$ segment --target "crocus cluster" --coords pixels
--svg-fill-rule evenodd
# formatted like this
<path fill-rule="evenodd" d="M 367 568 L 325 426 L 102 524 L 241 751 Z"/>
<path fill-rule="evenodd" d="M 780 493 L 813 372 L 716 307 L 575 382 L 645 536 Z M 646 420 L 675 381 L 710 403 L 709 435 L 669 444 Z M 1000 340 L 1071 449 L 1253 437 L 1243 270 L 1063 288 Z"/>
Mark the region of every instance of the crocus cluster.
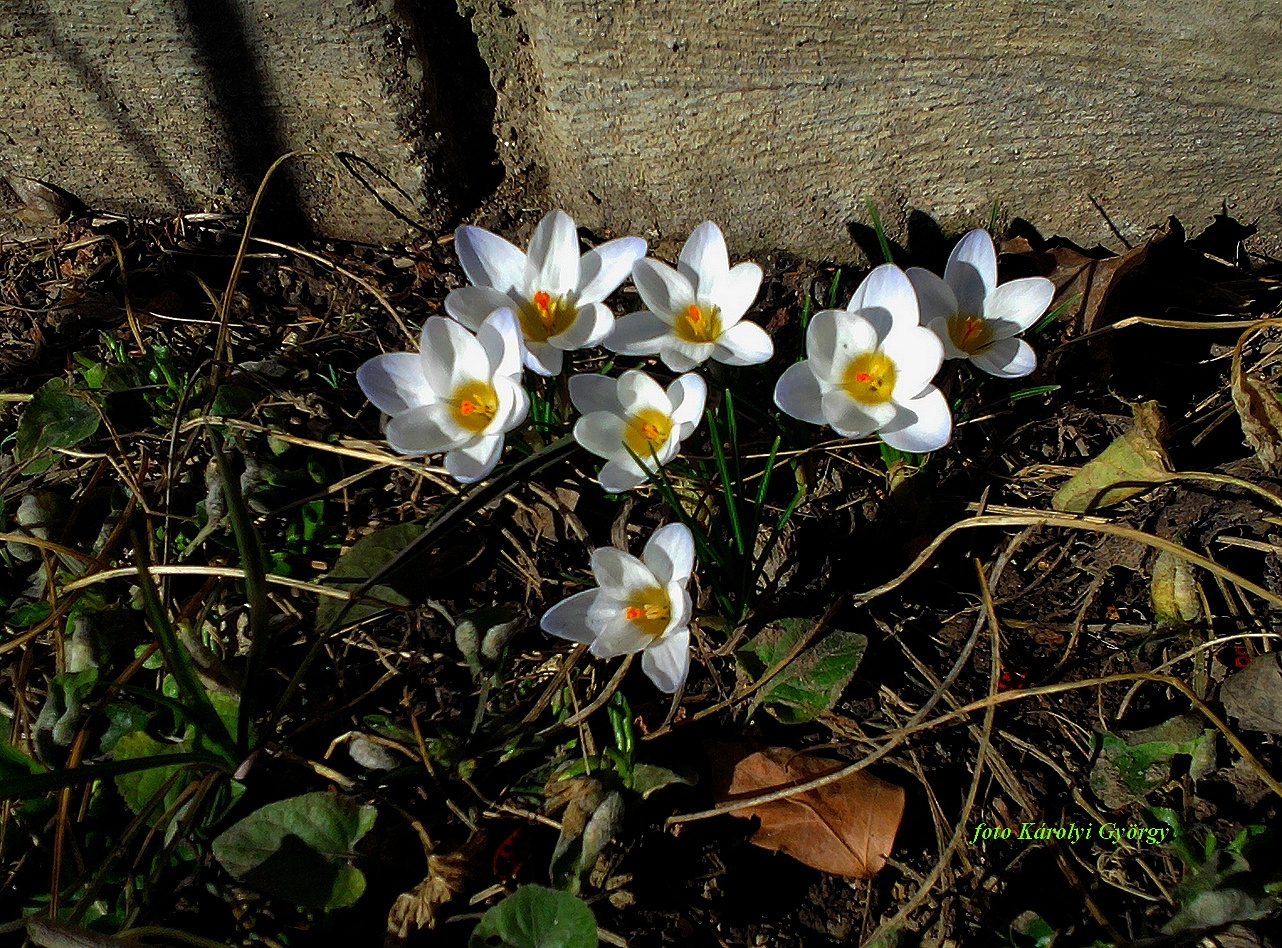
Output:
<path fill-rule="evenodd" d="M 759 325 L 744 319 L 756 299 L 764 274 L 755 262 L 731 264 L 724 236 L 713 221 L 698 225 L 683 246 L 675 268 L 646 256 L 646 242 L 637 236 L 613 240 L 582 253 L 574 221 L 557 209 L 539 223 L 526 251 L 479 227 L 460 226 L 454 241 L 469 285 L 451 291 L 443 304 L 450 318 L 431 317 L 423 327 L 419 353 L 386 353 L 364 364 L 356 376 L 364 394 L 387 416 L 386 437 L 393 450 L 408 455 L 443 454 L 446 471 L 463 484 L 483 479 L 498 465 L 506 434 L 524 422 L 530 402 L 520 382 L 523 367 L 542 377 L 562 373 L 568 353 L 601 345 L 620 355 L 657 357 L 678 377 L 665 387 L 641 369 L 626 370 L 616 378 L 580 373 L 569 380 L 570 399 L 581 415 L 573 429 L 580 446 L 605 460 L 598 479 L 608 493 L 634 489 L 676 456 L 703 414 L 708 389 L 695 370 L 709 359 L 734 367 L 761 364 L 773 357 L 772 339 Z M 773 400 L 785 413 L 854 439 L 876 434 L 894 449 L 916 453 L 935 451 L 949 442 L 952 425 L 948 403 L 933 381 L 945 359 L 966 359 L 983 372 L 1009 379 L 1029 374 L 1036 366 L 1035 352 L 1018 335 L 1043 315 L 1054 293 L 1051 281 L 1032 277 L 997 285 L 995 247 L 985 230 L 967 233 L 951 253 L 942 278 L 921 268 L 876 267 L 860 285 L 845 309 L 818 312 L 807 326 L 805 357 L 781 373 Z M 570 597 L 547 612 L 541 625 L 552 634 L 586 644 L 597 658 L 643 651 L 642 668 L 663 691 L 680 689 L 688 668 L 690 600 L 685 587 L 695 565 L 691 532 L 678 523 L 656 530 L 639 559 L 620 549 L 598 548 L 591 561 L 598 588 Z M 645 308 L 617 319 L 605 301 L 630 276 Z"/>

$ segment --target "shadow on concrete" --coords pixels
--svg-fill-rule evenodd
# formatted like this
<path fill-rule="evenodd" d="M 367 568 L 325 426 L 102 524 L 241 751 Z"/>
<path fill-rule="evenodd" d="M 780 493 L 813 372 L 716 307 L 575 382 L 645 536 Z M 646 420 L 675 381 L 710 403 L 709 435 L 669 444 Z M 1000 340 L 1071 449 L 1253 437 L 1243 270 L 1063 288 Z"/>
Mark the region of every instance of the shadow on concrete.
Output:
<path fill-rule="evenodd" d="M 49 9 L 33 3 L 23 14 L 25 20 L 32 25 L 54 53 L 74 71 L 83 85 L 95 94 L 97 102 L 105 117 L 117 127 L 142 164 L 155 178 L 177 208 L 195 207 L 196 200 L 170 168 L 148 134 L 133 119 L 127 105 L 105 73 L 73 42 L 69 40 L 54 14 Z"/>
<path fill-rule="evenodd" d="M 494 127 L 497 99 L 492 80 L 468 18 L 461 15 L 455 0 L 402 0 L 398 9 L 414 31 L 413 45 L 423 71 L 422 100 L 425 121 L 424 138 L 437 142 L 438 179 L 450 183 L 451 225 L 467 217 L 497 188 L 503 177 L 503 166 L 499 158 Z"/>
<path fill-rule="evenodd" d="M 942 272 L 949 253 L 956 240 L 947 238 L 934 218 L 924 211 L 913 209 L 909 214 L 906 224 L 906 243 L 897 242 L 886 235 L 886 240 L 891 252 L 891 259 L 887 261 L 875 228 L 858 221 L 848 221 L 846 226 L 852 240 L 865 255 L 873 266 L 886 262 L 892 262 L 902 267 L 919 266 Z"/>
<path fill-rule="evenodd" d="M 185 0 L 195 52 L 204 73 L 219 120 L 221 132 L 228 147 L 236 183 L 252 197 L 271 164 L 288 150 L 271 98 L 268 76 L 250 43 L 241 5 L 234 0 Z M 311 222 L 303 212 L 300 191 L 293 168 L 288 163 L 276 172 L 265 196 L 260 220 L 273 222 L 266 229 L 298 235 L 311 235 Z"/>

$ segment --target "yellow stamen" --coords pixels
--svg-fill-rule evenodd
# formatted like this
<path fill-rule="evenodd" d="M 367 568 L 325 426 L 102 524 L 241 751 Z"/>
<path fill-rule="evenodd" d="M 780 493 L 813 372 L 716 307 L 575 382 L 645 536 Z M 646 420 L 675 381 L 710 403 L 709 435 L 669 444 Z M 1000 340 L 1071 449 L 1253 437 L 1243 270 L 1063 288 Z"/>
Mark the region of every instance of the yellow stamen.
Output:
<path fill-rule="evenodd" d="M 518 307 L 518 316 L 525 338 L 529 341 L 546 343 L 550 337 L 561 334 L 572 326 L 577 316 L 578 308 L 566 298 L 554 296 L 540 289 L 532 295 L 531 299 Z"/>
<path fill-rule="evenodd" d="M 642 459 L 649 459 L 652 453 L 658 453 L 666 442 L 671 432 L 672 422 L 670 417 L 655 409 L 645 409 L 629 417 L 625 423 L 623 435 L 625 444 Z"/>
<path fill-rule="evenodd" d="M 714 342 L 721 334 L 722 326 L 719 308 L 711 304 L 692 303 L 679 313 L 674 320 L 673 331 L 678 338 L 689 343 L 701 344 Z"/>
<path fill-rule="evenodd" d="M 456 422 L 467 431 L 478 434 L 487 427 L 496 415 L 499 406 L 497 392 L 491 383 L 481 379 L 474 379 L 460 383 L 446 401 Z"/>
<path fill-rule="evenodd" d="M 981 352 L 993 343 L 992 332 L 988 322 L 982 316 L 962 314 L 957 314 L 948 318 L 948 330 L 950 338 L 957 348 L 968 355 L 974 355 Z"/>
<path fill-rule="evenodd" d="M 893 391 L 897 374 L 894 362 L 882 352 L 872 351 L 856 356 L 850 363 L 843 374 L 842 387 L 853 400 L 865 404 L 880 404 L 889 400 Z"/>
<path fill-rule="evenodd" d="M 654 586 L 635 591 L 630 597 L 624 610 L 624 617 L 638 627 L 641 632 L 655 639 L 663 634 L 671 617 L 671 605 L 666 590 L 658 586 Z"/>

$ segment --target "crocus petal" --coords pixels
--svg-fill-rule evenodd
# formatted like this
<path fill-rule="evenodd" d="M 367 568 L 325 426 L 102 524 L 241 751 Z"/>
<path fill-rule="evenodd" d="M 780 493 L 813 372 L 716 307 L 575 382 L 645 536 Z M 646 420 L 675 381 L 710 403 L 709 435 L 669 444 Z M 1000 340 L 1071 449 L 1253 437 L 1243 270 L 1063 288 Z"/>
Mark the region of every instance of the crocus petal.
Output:
<path fill-rule="evenodd" d="M 808 327 L 806 348 L 811 370 L 816 377 L 835 384 L 841 381 L 839 375 L 856 355 L 871 351 L 877 347 L 878 333 L 872 323 L 861 315 L 835 310 L 824 310 L 814 315 Z"/>
<path fill-rule="evenodd" d="M 506 306 L 491 313 L 478 329 L 476 338 L 485 352 L 490 364 L 490 373 L 519 378 L 523 359 L 524 341 L 519 323 L 512 309 Z"/>
<path fill-rule="evenodd" d="M 660 584 L 665 586 L 674 582 L 684 586 L 694 568 L 695 546 L 691 530 L 682 523 L 673 523 L 657 529 L 647 542 L 642 554 L 642 560 Z"/>
<path fill-rule="evenodd" d="M 456 320 L 473 331 L 477 331 L 485 319 L 496 310 L 514 305 L 512 298 L 506 294 L 490 287 L 478 286 L 467 286 L 453 290 L 447 295 L 444 305 L 447 313 Z"/>
<path fill-rule="evenodd" d="M 441 396 L 450 394 L 458 383 L 466 379 L 489 378 L 491 374 L 488 356 L 476 337 L 458 322 L 441 317 L 430 317 L 424 324 L 420 342 L 420 354 L 425 378 L 435 393 Z"/>
<path fill-rule="evenodd" d="M 527 339 L 525 347 L 524 363 L 526 367 L 536 374 L 549 377 L 558 375 L 562 371 L 564 358 L 563 351 L 546 343 L 532 342 Z"/>
<path fill-rule="evenodd" d="M 934 332 L 924 327 L 912 327 L 893 332 L 883 341 L 881 349 L 895 363 L 896 375 L 893 397 L 900 401 L 914 398 L 921 394 L 937 373 L 943 361 L 944 351 L 942 342 Z"/>
<path fill-rule="evenodd" d="M 716 294 L 710 299 L 720 310 L 723 331 L 735 325 L 748 310 L 756 299 L 763 277 L 761 266 L 751 262 L 743 262 L 731 268 L 728 275 L 719 285 Z"/>
<path fill-rule="evenodd" d="M 932 386 L 919 397 L 899 406 L 896 418 L 879 432 L 882 440 L 895 449 L 911 453 L 924 453 L 936 450 L 947 444 L 951 436 L 952 421 L 947 402 L 942 393 Z"/>
<path fill-rule="evenodd" d="M 1017 378 L 1025 376 L 1033 372 L 1037 364 L 1036 353 L 1028 343 L 1021 339 L 1013 338 L 1005 338 L 997 341 L 981 352 L 971 357 L 971 362 L 980 369 L 992 375 L 1004 378 Z"/>
<path fill-rule="evenodd" d="M 671 402 L 663 388 L 647 374 L 638 370 L 630 370 L 621 374 L 618 380 L 618 400 L 625 414 L 632 415 L 646 409 L 655 409 L 669 416 L 672 409 Z"/>
<path fill-rule="evenodd" d="M 680 582 L 672 582 L 668 584 L 667 590 L 671 607 L 671 617 L 668 625 L 664 631 L 664 636 L 673 634 L 680 628 L 688 625 L 692 616 L 692 600 L 685 587 L 688 578 Z"/>
<path fill-rule="evenodd" d="M 604 347 L 614 352 L 627 355 L 651 355 L 659 353 L 663 347 L 663 340 L 670 332 L 671 326 L 649 311 L 643 310 L 623 316 L 616 320 L 610 333 L 603 342 Z"/>
<path fill-rule="evenodd" d="M 522 282 L 527 261 L 526 254 L 506 240 L 479 227 L 464 225 L 457 229 L 455 235 L 455 248 L 465 273 L 472 284 L 479 287 L 489 287 L 504 293 L 519 286 Z"/>
<path fill-rule="evenodd" d="M 573 405 L 581 414 L 586 415 L 592 412 L 607 412 L 617 415 L 622 414 L 622 409 L 617 398 L 617 381 L 600 375 L 581 373 L 571 377 L 569 381 L 569 394 Z"/>
<path fill-rule="evenodd" d="M 930 322 L 927 327 L 940 341 L 943 347 L 945 359 L 966 359 L 970 357 L 968 353 L 960 349 L 953 343 L 946 318 L 938 317 Z"/>
<path fill-rule="evenodd" d="M 589 615 L 589 622 L 597 627 L 597 636 L 591 645 L 590 652 L 596 658 L 607 659 L 642 651 L 654 640 L 635 625 L 623 616 L 624 604 L 616 602 L 606 605 L 608 598 L 603 594 L 597 601 Z"/>
<path fill-rule="evenodd" d="M 773 344 L 768 334 L 756 323 L 746 321 L 740 322 L 721 333 L 716 342 L 712 358 L 724 364 L 738 366 L 746 366 L 764 363 L 773 356 Z"/>
<path fill-rule="evenodd" d="M 457 481 L 464 484 L 477 482 L 487 475 L 497 466 L 505 439 L 501 433 L 497 435 L 484 435 L 447 453 L 444 459 L 444 465 L 448 474 Z"/>
<path fill-rule="evenodd" d="M 571 350 L 595 346 L 608 336 L 615 322 L 613 314 L 604 303 L 597 302 L 580 306 L 575 321 L 563 332 L 548 339 L 550 345 L 563 350 Z"/>
<path fill-rule="evenodd" d="M 492 420 L 485 430 L 484 434 L 501 434 L 513 430 L 524 422 L 528 414 L 529 404 L 529 397 L 517 379 L 497 374 L 492 380 L 498 400 L 498 408 Z"/>
<path fill-rule="evenodd" d="M 643 258 L 633 265 L 632 276 L 645 307 L 662 319 L 669 320 L 696 300 L 694 287 L 687 277 L 665 264 L 649 258 Z"/>
<path fill-rule="evenodd" d="M 591 568 L 599 586 L 606 595 L 618 600 L 625 600 L 634 592 L 656 585 L 656 577 L 640 558 L 613 547 L 598 547 L 591 555 Z"/>
<path fill-rule="evenodd" d="M 922 268 L 914 267 L 908 269 L 906 273 L 917 295 L 922 325 L 928 325 L 939 319 L 946 319 L 958 313 L 957 299 L 946 282 L 934 273 Z"/>
<path fill-rule="evenodd" d="M 578 287 L 580 275 L 580 258 L 578 237 L 573 220 L 564 211 L 554 210 L 542 219 L 531 240 L 527 256 L 526 289 L 531 292 L 541 290 L 556 296 L 564 296 Z"/>
<path fill-rule="evenodd" d="M 381 411 L 390 415 L 395 415 L 424 404 L 434 401 L 435 397 L 427 382 L 418 353 L 388 353 L 374 357 L 360 366 L 356 376 L 358 384 L 365 396 Z"/>
<path fill-rule="evenodd" d="M 729 272 L 728 253 L 724 237 L 719 227 L 713 221 L 705 221 L 695 228 L 682 248 L 678 269 L 693 285 L 697 296 L 702 299 L 712 299 Z"/>
<path fill-rule="evenodd" d="M 552 606 L 543 616 L 540 622 L 542 630 L 552 635 L 582 644 L 591 644 L 596 634 L 588 627 L 587 618 L 589 612 L 600 593 L 599 589 L 592 589 L 571 596 Z"/>
<path fill-rule="evenodd" d="M 706 361 L 715 352 L 715 343 L 689 343 L 670 334 L 664 341 L 660 356 L 664 363 L 674 372 L 687 372 Z"/>
<path fill-rule="evenodd" d="M 412 408 L 393 417 L 388 423 L 385 434 L 390 446 L 398 453 L 409 455 L 423 455 L 440 453 L 451 450 L 467 439 L 467 434 L 461 431 L 452 422 L 447 408 L 441 402 Z"/>
<path fill-rule="evenodd" d="M 644 257 L 647 248 L 644 240 L 637 237 L 626 237 L 607 242 L 585 253 L 580 260 L 580 276 L 577 297 L 580 304 L 603 301 L 628 277 L 636 261 Z"/>
<path fill-rule="evenodd" d="M 822 410 L 822 395 L 818 381 L 812 372 L 808 361 L 802 361 L 789 366 L 777 381 L 774 392 L 774 403 L 788 415 L 812 424 L 822 425 L 827 423 Z"/>
<path fill-rule="evenodd" d="M 629 457 L 627 460 L 611 460 L 604 465 L 598 475 L 598 481 L 603 489 L 608 493 L 619 493 L 634 489 L 647 482 L 647 477 Z"/>
<path fill-rule="evenodd" d="M 912 284 L 900 268 L 892 264 L 884 264 L 872 270 L 857 289 L 846 309 L 850 312 L 859 313 L 872 322 L 877 329 L 879 337 L 884 338 L 892 327 L 920 325 L 920 318 L 917 297 Z"/>
<path fill-rule="evenodd" d="M 685 627 L 665 637 L 661 641 L 645 650 L 642 655 L 642 669 L 659 690 L 671 694 L 679 690 L 685 682 L 690 665 L 689 628 Z"/>
<path fill-rule="evenodd" d="M 825 393 L 822 397 L 822 410 L 825 421 L 839 434 L 848 438 L 864 438 L 896 417 L 897 407 L 891 402 L 868 404 L 852 400 L 844 390 L 838 388 Z"/>
<path fill-rule="evenodd" d="M 958 312 L 977 315 L 983 312 L 984 299 L 997 285 L 997 263 L 995 249 L 991 238 L 987 232 L 980 228 L 969 232 L 960 240 L 951 253 L 945 268 L 944 280 L 953 292 L 958 304 Z"/>
<path fill-rule="evenodd" d="M 682 375 L 670 384 L 666 393 L 671 405 L 670 416 L 673 422 L 679 425 L 697 423 L 703 414 L 707 390 L 705 381 L 698 374 L 688 373 Z"/>
<path fill-rule="evenodd" d="M 1017 327 L 1016 331 L 1021 331 L 1030 327 L 1045 313 L 1055 295 L 1055 287 L 1051 281 L 1042 277 L 1030 277 L 1010 281 L 994 289 L 985 302 L 984 315 L 987 319 L 1000 321 Z"/>
<path fill-rule="evenodd" d="M 626 454 L 623 445 L 623 420 L 619 415 L 604 411 L 594 411 L 581 417 L 575 424 L 573 431 L 575 439 L 581 447 L 593 454 L 606 459 L 622 459 Z"/>

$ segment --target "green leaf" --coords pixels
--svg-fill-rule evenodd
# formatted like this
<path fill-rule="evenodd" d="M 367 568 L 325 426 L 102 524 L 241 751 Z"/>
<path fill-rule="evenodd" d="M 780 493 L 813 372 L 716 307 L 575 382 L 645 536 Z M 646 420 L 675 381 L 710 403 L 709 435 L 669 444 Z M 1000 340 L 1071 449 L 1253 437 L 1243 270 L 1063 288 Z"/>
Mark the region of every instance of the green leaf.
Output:
<path fill-rule="evenodd" d="M 5 623 L 16 629 L 22 629 L 29 628 L 45 620 L 53 612 L 50 603 L 43 601 L 27 603 L 18 607 L 6 618 Z"/>
<path fill-rule="evenodd" d="M 135 731 L 118 738 L 113 749 L 113 758 L 118 762 L 134 760 L 155 762 L 155 767 L 117 775 L 114 782 L 129 809 L 137 815 L 147 809 L 153 798 L 175 774 L 184 769 L 184 764 L 167 764 L 160 763 L 166 756 L 185 754 L 191 751 L 189 740 L 179 744 L 164 744 L 142 731 Z M 161 806 L 151 806 L 149 822 L 153 824 L 177 800 L 187 783 L 179 777 L 170 783 Z"/>
<path fill-rule="evenodd" d="M 0 780 L 5 780 L 24 777 L 41 772 L 43 768 L 39 763 L 12 745 L 4 738 L 0 736 Z"/>
<path fill-rule="evenodd" d="M 661 789 L 672 784 L 683 784 L 692 787 L 697 781 L 697 776 L 692 772 L 682 772 L 653 764 L 639 763 L 632 767 L 632 790 L 644 799 Z"/>
<path fill-rule="evenodd" d="M 98 429 L 100 418 L 97 410 L 89 401 L 69 392 L 62 378 L 53 378 L 35 392 L 18 424 L 14 453 L 17 460 L 24 463 L 23 475 L 33 475 L 47 470 L 53 463 L 53 457 L 43 457 L 32 461 L 40 452 L 53 447 L 71 447 L 91 437 Z"/>
<path fill-rule="evenodd" d="M 152 716 L 152 714 L 136 704 L 119 700 L 108 705 L 104 711 L 108 724 L 107 728 L 100 740 L 100 748 L 104 754 L 111 754 L 120 739 L 131 732 L 143 730 Z"/>
<path fill-rule="evenodd" d="M 469 948 L 595 948 L 598 944 L 596 923 L 590 908 L 582 901 L 568 893 L 535 885 L 522 887 L 485 913 L 469 941 Z"/>
<path fill-rule="evenodd" d="M 213 843 L 214 855 L 231 876 L 269 895 L 301 906 L 330 910 L 353 904 L 365 890 L 364 875 L 346 862 L 357 842 L 372 828 L 378 812 L 373 808 L 335 794 L 315 792 L 274 802 L 256 810 L 221 834 Z"/>
<path fill-rule="evenodd" d="M 356 542 L 337 562 L 326 578 L 326 584 L 354 591 L 390 564 L 424 529 L 420 524 L 402 524 L 383 529 Z M 377 603 L 360 601 L 354 603 L 343 613 L 345 602 L 323 597 L 317 608 L 317 625 L 322 630 L 337 631 L 330 626 L 341 620 L 341 628 L 354 624 L 380 612 L 387 607 Z M 415 577 L 397 570 L 366 591 L 366 595 L 381 602 L 398 606 L 408 605 L 410 592 L 414 589 Z"/>
<path fill-rule="evenodd" d="M 863 656 L 867 641 L 865 636 L 838 629 L 804 650 L 757 694 L 755 706 L 765 705 L 770 712 L 784 723 L 804 723 L 833 708 L 853 676 Z M 786 657 L 814 624 L 814 619 L 782 619 L 765 627 L 755 638 L 737 651 L 737 660 L 753 679 L 758 679 Z"/>
<path fill-rule="evenodd" d="M 1150 791 L 1170 780 L 1172 759 L 1178 755 L 1189 755 L 1192 759 L 1189 772 L 1194 781 L 1206 774 L 1214 765 L 1214 730 L 1204 728 L 1204 720 L 1197 714 L 1190 713 L 1175 717 L 1150 728 L 1134 731 L 1121 731 L 1116 735 L 1105 732 L 1101 737 L 1101 752 L 1091 772 L 1089 780 L 1091 789 L 1110 809 L 1119 809 L 1141 800 Z"/>

